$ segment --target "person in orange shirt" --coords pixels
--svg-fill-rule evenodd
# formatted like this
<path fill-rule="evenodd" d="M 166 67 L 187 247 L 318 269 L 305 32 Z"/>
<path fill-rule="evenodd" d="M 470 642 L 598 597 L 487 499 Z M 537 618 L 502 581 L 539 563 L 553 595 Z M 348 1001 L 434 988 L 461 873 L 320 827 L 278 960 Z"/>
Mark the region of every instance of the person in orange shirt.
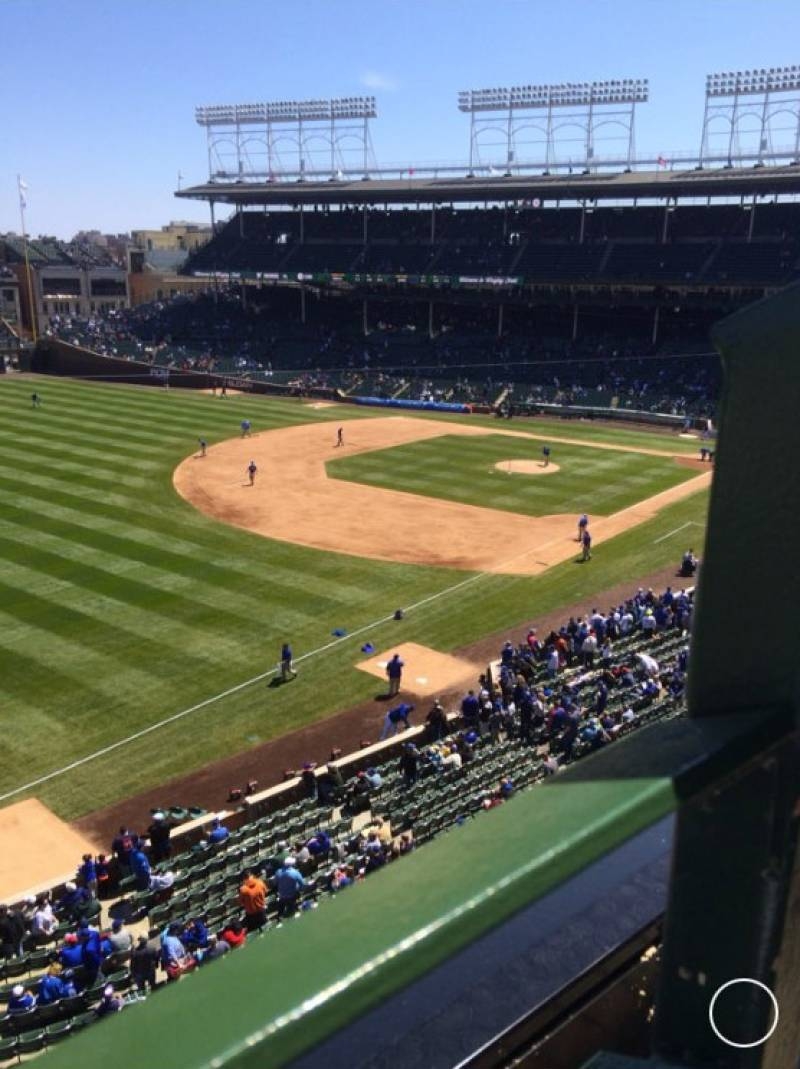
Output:
<path fill-rule="evenodd" d="M 248 871 L 239 891 L 239 902 L 245 913 L 245 925 L 249 933 L 264 927 L 266 923 L 266 901 L 267 889 L 265 883 L 256 875 L 252 871 Z"/>

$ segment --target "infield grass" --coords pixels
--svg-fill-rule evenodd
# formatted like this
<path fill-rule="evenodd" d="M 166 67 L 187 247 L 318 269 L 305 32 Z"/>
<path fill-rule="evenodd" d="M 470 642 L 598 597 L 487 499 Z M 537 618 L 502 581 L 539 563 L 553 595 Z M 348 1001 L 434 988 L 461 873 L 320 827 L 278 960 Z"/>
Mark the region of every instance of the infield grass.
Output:
<path fill-rule="evenodd" d="M 493 576 L 364 560 L 288 545 L 218 523 L 194 510 L 172 490 L 172 471 L 203 435 L 211 443 L 235 436 L 245 415 L 255 431 L 321 420 L 342 421 L 342 409 L 313 410 L 296 402 L 250 397 L 217 398 L 186 392 L 6 376 L 0 380 L 0 793 L 6 793 L 273 668 L 285 637 L 300 656 L 331 644 L 334 627 L 352 632 L 433 595 L 401 623 L 380 623 L 301 662 L 298 681 L 279 689 L 257 683 L 30 791 L 68 819 L 343 709 L 376 693 L 375 681 L 353 667 L 366 638 L 382 649 L 400 637 L 448 650 L 615 584 L 675 561 L 684 547 L 680 538 L 654 543 L 657 537 L 687 521 L 704 523 L 707 494 L 696 495 L 664 510 L 660 517 L 598 547 L 590 567 L 559 566 L 539 577 Z M 29 407 L 33 388 L 44 398 L 40 410 Z M 380 414 L 347 409 L 347 419 Z M 163 800 L 191 804 L 192 798 Z"/>
<path fill-rule="evenodd" d="M 535 474 L 509 473 L 503 463 L 510 459 L 542 462 L 541 442 L 497 434 L 484 436 L 449 435 L 329 461 L 326 466 L 330 477 L 534 516 L 570 514 L 610 515 L 697 475 L 696 471 L 678 464 L 673 458 L 553 442 L 551 460 L 560 470 Z"/>

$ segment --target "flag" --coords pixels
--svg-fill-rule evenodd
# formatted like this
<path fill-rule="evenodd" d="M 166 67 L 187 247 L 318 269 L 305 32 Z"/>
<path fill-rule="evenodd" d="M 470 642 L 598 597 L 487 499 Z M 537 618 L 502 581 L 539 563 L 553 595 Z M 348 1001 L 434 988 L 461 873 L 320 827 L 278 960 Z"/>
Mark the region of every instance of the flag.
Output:
<path fill-rule="evenodd" d="M 657 158 L 657 165 L 661 167 L 665 167 L 669 164 L 667 160 L 664 156 L 660 155 Z"/>
<path fill-rule="evenodd" d="M 414 172 L 414 168 L 412 167 L 408 169 L 408 174 L 410 179 L 413 176 Z"/>
<path fill-rule="evenodd" d="M 25 195 L 28 187 L 22 178 L 18 175 L 18 186 L 20 205 L 21 209 L 27 208 L 27 200 Z"/>

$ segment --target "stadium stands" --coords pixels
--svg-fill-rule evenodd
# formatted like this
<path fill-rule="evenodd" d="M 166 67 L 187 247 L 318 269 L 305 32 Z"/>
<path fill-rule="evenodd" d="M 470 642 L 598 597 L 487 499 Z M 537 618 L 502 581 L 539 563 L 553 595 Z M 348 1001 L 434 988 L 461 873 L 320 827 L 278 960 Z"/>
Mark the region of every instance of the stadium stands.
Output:
<path fill-rule="evenodd" d="M 320 274 L 358 272 L 458 276 L 513 276 L 522 284 L 635 281 L 641 285 L 717 282 L 770 286 L 783 283 L 798 274 L 797 211 L 792 204 L 761 205 L 751 219 L 752 206 L 678 206 L 667 213 L 660 207 L 615 207 L 536 209 L 438 209 L 433 213 L 418 211 L 346 210 L 247 212 L 234 215 L 213 240 L 190 257 L 185 269 L 188 273 L 269 271 Z M 713 254 L 725 251 L 722 270 L 710 267 Z"/>
<path fill-rule="evenodd" d="M 6 1059 L 41 1050 L 153 991 L 159 962 L 170 980 L 239 946 L 255 934 L 267 933 L 289 914 L 324 906 L 338 893 L 469 820 L 560 773 L 567 775 L 569 765 L 653 722 L 682 715 L 694 594 L 668 589 L 661 596 L 641 589 L 621 604 L 574 619 L 544 637 L 531 630 L 517 646 L 508 641 L 476 687 L 448 717 L 436 702 L 423 724 L 382 745 L 319 769 L 306 765 L 300 781 L 306 797 L 265 813 L 257 797 L 230 820 L 231 831 L 217 818 L 209 835 L 156 864 L 140 851 L 146 840 L 123 828 L 113 846 L 123 865 L 112 875 L 117 886 L 107 899 L 108 926 L 101 924 L 103 904 L 93 897 L 93 882 L 100 874 L 85 857 L 77 881 L 0 911 L 2 997 L 9 1005 L 0 1022 L 0 1056 Z M 140 877 L 126 874 L 126 861 L 139 874 L 140 856 L 148 872 L 143 890 L 135 890 Z M 242 891 L 246 872 L 257 873 L 254 900 Z"/>
<path fill-rule="evenodd" d="M 89 319 L 57 315 L 50 320 L 53 334 L 103 354 L 138 359 L 169 367 L 248 376 L 304 389 L 323 385 L 349 395 L 393 396 L 417 379 L 431 395 L 448 395 L 460 383 L 455 399 L 490 405 L 510 386 L 515 398 L 561 403 L 566 395 L 579 399 L 583 390 L 600 390 L 594 400 L 601 406 L 700 416 L 712 415 L 718 386 L 718 365 L 701 340 L 706 321 L 702 315 L 687 323 L 688 334 L 669 328 L 670 338 L 659 346 L 609 331 L 608 320 L 597 320 L 600 331 L 574 341 L 558 336 L 559 318 L 533 309 L 515 309 L 508 317 L 508 332 L 500 339 L 491 327 L 495 309 L 480 304 L 452 305 L 437 311 L 438 334 L 428 336 L 425 305 L 411 301 L 376 301 L 372 314 L 374 326 L 367 338 L 352 326 L 360 311 L 354 299 L 308 295 L 306 324 L 297 321 L 297 291 L 271 287 L 245 295 L 233 290 L 177 298 Z M 381 389 L 368 388 L 367 379 L 378 379 Z M 666 358 L 681 353 L 681 360 Z"/>

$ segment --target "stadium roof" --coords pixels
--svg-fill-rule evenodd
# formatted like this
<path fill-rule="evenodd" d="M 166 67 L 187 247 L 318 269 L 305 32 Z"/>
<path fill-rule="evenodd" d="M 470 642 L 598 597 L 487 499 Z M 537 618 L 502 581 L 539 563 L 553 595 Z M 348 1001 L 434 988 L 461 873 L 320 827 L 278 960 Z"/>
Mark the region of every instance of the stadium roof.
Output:
<path fill-rule="evenodd" d="M 730 197 L 800 193 L 800 165 L 704 170 L 665 170 L 648 172 L 493 176 L 489 177 L 437 177 L 289 182 L 229 182 L 213 181 L 175 191 L 178 198 L 205 200 L 245 207 L 251 205 L 438 203 L 490 201 L 497 202 L 535 200 L 631 200 L 635 198 L 663 198 Z"/>

